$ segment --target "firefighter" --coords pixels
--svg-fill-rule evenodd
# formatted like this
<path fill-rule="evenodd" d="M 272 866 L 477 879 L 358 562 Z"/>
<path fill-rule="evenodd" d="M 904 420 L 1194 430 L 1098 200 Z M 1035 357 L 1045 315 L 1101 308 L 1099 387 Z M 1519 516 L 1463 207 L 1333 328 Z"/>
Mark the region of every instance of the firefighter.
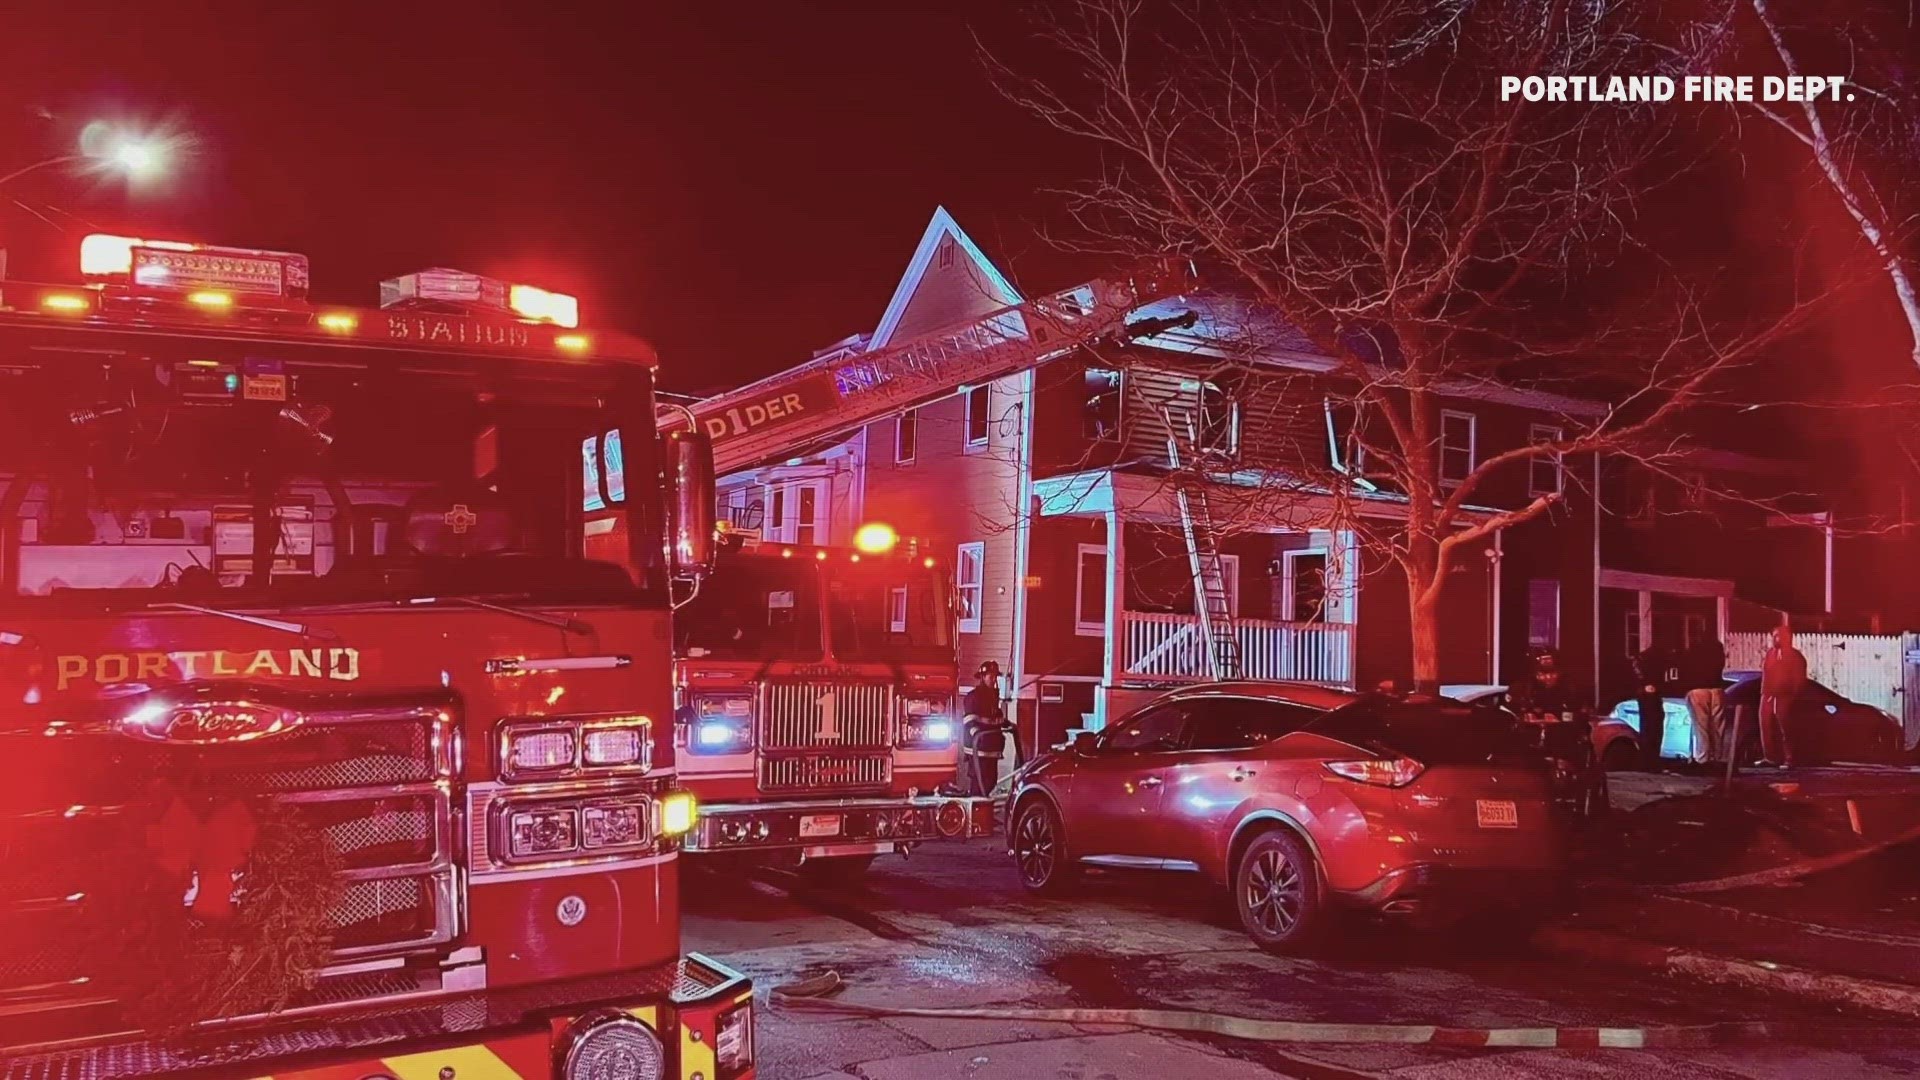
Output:
<path fill-rule="evenodd" d="M 963 795 L 991 795 L 999 774 L 999 762 L 1005 750 L 1007 722 L 1000 700 L 1000 670 L 996 661 L 988 660 L 977 669 L 975 685 L 968 690 L 963 699 L 962 752 L 959 781 Z"/>

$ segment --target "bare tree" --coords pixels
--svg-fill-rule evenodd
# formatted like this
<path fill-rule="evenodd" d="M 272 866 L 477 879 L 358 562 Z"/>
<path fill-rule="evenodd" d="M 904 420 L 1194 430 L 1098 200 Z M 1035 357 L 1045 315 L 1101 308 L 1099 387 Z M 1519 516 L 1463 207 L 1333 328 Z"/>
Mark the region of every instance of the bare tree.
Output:
<path fill-rule="evenodd" d="M 1345 437 L 1363 455 L 1363 475 L 1290 477 L 1279 493 L 1350 496 L 1361 481 L 1402 496 L 1400 515 L 1367 517 L 1361 540 L 1396 562 L 1406 579 L 1415 685 L 1430 689 L 1439 683 L 1440 597 L 1449 568 L 1490 534 L 1546 514 L 1556 496 L 1505 509 L 1475 509 L 1487 478 L 1544 456 L 1621 455 L 1662 470 L 1681 450 L 1697 410 L 1725 401 L 1733 374 L 1793 329 L 1814 305 L 1788 288 L 1763 300 L 1747 295 L 1733 310 L 1632 226 L 1648 187 L 1672 181 L 1694 159 L 1680 141 L 1664 138 L 1676 110 L 1645 104 L 1534 102 L 1501 93 L 1501 76 L 1606 76 L 1686 70 L 1690 60 L 1654 46 L 1631 5 L 1600 0 L 1059 0 L 1036 17 L 1048 55 L 1021 63 L 989 57 L 1004 93 L 1060 130 L 1099 147 L 1105 167 L 1070 199 L 1087 245 L 1120 256 L 1181 252 L 1201 262 L 1211 285 L 1242 300 L 1251 327 L 1285 326 L 1306 336 L 1359 417 Z M 1492 384 L 1518 380 L 1603 394 L 1603 415 L 1562 417 L 1563 437 L 1494 453 L 1442 477 L 1441 404 Z M 1281 513 L 1271 497 L 1249 503 L 1259 515 Z"/>
<path fill-rule="evenodd" d="M 1809 73 L 1792 35 L 1823 37 L 1806 50 L 1833 58 L 1835 69 L 1844 63 L 1852 86 L 1839 106 L 1812 100 L 1784 105 L 1757 103 L 1753 106 L 1801 145 L 1882 266 L 1908 329 L 1911 361 L 1920 368 L 1920 290 L 1916 289 L 1911 248 L 1920 219 L 1920 180 L 1913 172 L 1920 155 L 1920 84 L 1911 68 L 1914 48 L 1920 41 L 1911 4 L 1871 3 L 1844 22 L 1825 17 L 1815 29 L 1783 20 L 1771 0 L 1744 0 L 1764 35 L 1764 45 L 1789 77 Z M 1837 74 L 1833 67 L 1818 73 Z"/>

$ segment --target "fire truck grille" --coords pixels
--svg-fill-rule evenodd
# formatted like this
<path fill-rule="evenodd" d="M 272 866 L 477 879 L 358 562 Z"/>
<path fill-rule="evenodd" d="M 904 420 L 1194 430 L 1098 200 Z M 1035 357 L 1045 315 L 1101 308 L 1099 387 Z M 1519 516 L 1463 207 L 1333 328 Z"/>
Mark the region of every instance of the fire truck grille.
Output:
<path fill-rule="evenodd" d="M 769 793 L 832 791 L 848 791 L 886 787 L 891 777 L 891 758 L 887 755 L 811 755 L 769 758 L 762 759 L 759 778 L 761 791 Z"/>
<path fill-rule="evenodd" d="M 319 833 L 339 855 L 343 890 L 332 915 L 335 954 L 343 962 L 425 949 L 450 942 L 459 927 L 451 805 L 455 720 L 451 701 L 443 698 L 368 700 L 342 697 L 308 709 L 299 728 L 280 738 L 213 746 L 145 743 L 102 727 L 58 742 L 26 773 L 32 780 L 0 792 L 0 919 L 9 939 L 33 944 L 0 957 L 0 1011 L 59 1009 L 66 998 L 111 996 L 117 972 L 84 970 L 99 951 L 85 947 L 139 869 L 155 804 L 184 796 L 192 814 L 217 801 L 278 802 Z M 75 859 L 73 852 L 97 852 L 97 859 Z"/>
<path fill-rule="evenodd" d="M 804 682 L 768 684 L 764 690 L 760 745 L 765 750 L 888 748 L 892 705 L 891 687 L 883 684 Z"/>

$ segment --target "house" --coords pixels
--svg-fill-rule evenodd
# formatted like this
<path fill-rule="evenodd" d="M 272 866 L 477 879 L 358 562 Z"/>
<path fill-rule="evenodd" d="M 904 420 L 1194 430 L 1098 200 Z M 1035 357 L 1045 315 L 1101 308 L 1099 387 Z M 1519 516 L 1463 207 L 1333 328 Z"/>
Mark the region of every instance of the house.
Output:
<path fill-rule="evenodd" d="M 720 483 L 726 511 L 772 537 L 799 542 L 844 542 L 857 522 L 883 520 L 952 562 L 963 671 L 992 659 L 1008 674 L 1029 745 L 1114 716 L 1151 688 L 1211 677 L 1211 643 L 1195 584 L 1222 595 L 1240 669 L 1248 676 L 1365 686 L 1410 673 L 1411 637 L 1405 577 L 1366 535 L 1405 513 L 1406 498 L 1368 479 L 1351 441 L 1354 389 L 1333 363 L 1285 327 L 1254 328 L 1258 315 L 1226 296 L 1199 294 L 1162 301 L 1135 314 L 1150 332 L 1126 345 L 1088 349 L 870 423 L 841 444 Z M 1530 647 L 1557 648 L 1576 683 L 1617 698 L 1628 651 L 1655 640 L 1679 644 L 1725 628 L 1748 574 L 1761 578 L 1803 532 L 1708 512 L 1672 478 L 1732 472 L 1770 479 L 1786 468 L 1738 454 L 1701 452 L 1685 471 L 1641 475 L 1631 462 L 1540 459 L 1488 477 L 1476 492 L 1469 519 L 1557 496 L 1544 516 L 1477 541 L 1456 558 L 1442 588 L 1441 680 L 1494 684 L 1521 676 Z M 875 328 L 831 346 L 835 354 L 877 350 L 1017 304 L 1022 296 L 944 209 L 936 212 Z M 1557 437 L 1567 426 L 1602 415 L 1602 403 L 1520 387 L 1478 384 L 1449 388 L 1437 422 L 1442 483 L 1501 450 Z M 1204 457 L 1203 480 L 1176 466 L 1183 454 Z"/>

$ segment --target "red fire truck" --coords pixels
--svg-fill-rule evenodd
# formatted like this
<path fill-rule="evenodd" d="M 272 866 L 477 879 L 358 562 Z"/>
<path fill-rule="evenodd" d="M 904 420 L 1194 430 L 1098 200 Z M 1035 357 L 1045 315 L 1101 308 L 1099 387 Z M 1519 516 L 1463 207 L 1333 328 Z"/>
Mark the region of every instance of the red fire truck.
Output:
<path fill-rule="evenodd" d="M 536 1077 L 730 1080 L 753 1075 L 751 989 L 743 975 L 679 949 L 678 856 L 696 809 L 676 778 L 669 680 L 670 607 L 708 568 L 713 530 L 711 451 L 699 435 L 655 431 L 653 353 L 631 337 L 580 330 L 570 298 L 444 270 L 389 281 L 379 310 L 313 304 L 302 256 L 96 236 L 85 243 L 81 288 L 0 282 L 0 752 L 0 1077 L 59 1079 L 168 1074 L 304 1077 Z"/>
<path fill-rule="evenodd" d="M 850 548 L 723 541 L 716 571 L 675 617 L 675 659 L 680 780 L 702 800 L 701 818 L 686 847 L 702 856 L 784 861 L 832 875 L 858 874 L 880 853 L 908 850 L 930 840 L 989 835 L 994 829 L 992 801 L 938 793 L 955 772 L 961 727 L 949 579 L 942 565 L 876 522 L 863 527 Z M 713 440 L 719 471 L 728 473 L 778 462 L 887 414 L 924 403 L 957 387 L 1014 374 L 1127 330 L 1127 315 L 1179 288 L 1185 277 L 1163 269 L 1131 278 L 1098 281 L 987 314 L 877 352 L 822 358 L 752 384 L 663 414 L 662 431 L 693 426 Z"/>

